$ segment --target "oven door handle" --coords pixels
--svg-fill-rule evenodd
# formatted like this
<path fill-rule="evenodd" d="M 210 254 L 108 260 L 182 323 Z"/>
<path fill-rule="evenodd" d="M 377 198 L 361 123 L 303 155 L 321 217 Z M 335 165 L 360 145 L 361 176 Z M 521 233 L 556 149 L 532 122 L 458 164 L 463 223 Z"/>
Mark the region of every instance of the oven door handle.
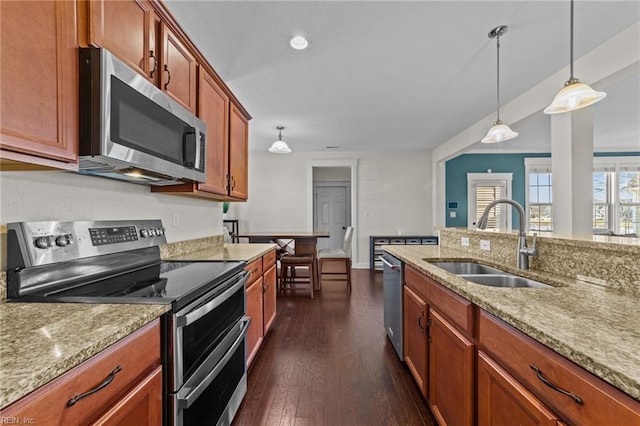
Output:
<path fill-rule="evenodd" d="M 244 340 L 251 320 L 251 318 L 245 315 L 239 322 L 243 324 L 239 335 L 218 363 L 205 378 L 194 387 L 184 389 L 190 391 L 186 396 L 182 397 L 179 394 L 177 398 L 178 407 L 185 409 L 189 408 L 192 404 L 206 389 L 226 365 L 235 352 L 241 344 L 244 344 Z"/>
<path fill-rule="evenodd" d="M 235 292 L 245 285 L 249 274 L 245 271 L 243 271 L 237 283 L 209 302 L 185 315 L 179 315 L 176 320 L 177 327 L 183 327 L 188 326 L 201 318 L 229 299 Z"/>

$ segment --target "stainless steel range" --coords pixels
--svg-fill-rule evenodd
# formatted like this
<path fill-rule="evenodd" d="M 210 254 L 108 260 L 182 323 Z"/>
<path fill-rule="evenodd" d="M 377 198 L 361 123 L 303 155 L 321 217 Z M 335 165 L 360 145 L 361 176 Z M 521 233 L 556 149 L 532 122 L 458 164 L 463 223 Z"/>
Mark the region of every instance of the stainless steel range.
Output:
<path fill-rule="evenodd" d="M 179 425 L 230 424 L 246 391 L 246 368 L 244 339 L 250 320 L 245 314 L 245 287 L 248 274 L 244 270 L 245 262 L 161 261 L 159 245 L 166 243 L 163 226 L 160 220 L 132 221 L 24 222 L 7 224 L 7 284 L 8 302 L 142 303 L 171 305 L 171 311 L 163 317 L 163 347 L 165 423 Z"/>

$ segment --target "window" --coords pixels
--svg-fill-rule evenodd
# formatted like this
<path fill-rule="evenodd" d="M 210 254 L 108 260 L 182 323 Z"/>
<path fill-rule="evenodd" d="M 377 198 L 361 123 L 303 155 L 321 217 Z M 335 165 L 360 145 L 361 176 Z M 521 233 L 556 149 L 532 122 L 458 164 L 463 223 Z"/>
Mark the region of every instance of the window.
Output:
<path fill-rule="evenodd" d="M 550 172 L 539 173 L 535 172 L 529 174 L 529 186 L 528 221 L 530 230 L 545 231 L 552 231 L 552 176 Z"/>
<path fill-rule="evenodd" d="M 467 173 L 468 193 L 468 227 L 473 229 L 486 208 L 492 201 L 499 199 L 511 199 L 511 189 L 512 173 Z M 509 217 L 510 207 L 504 204 L 500 204 L 491 209 L 488 215 L 488 223 L 486 229 L 500 231 L 511 230 L 511 222 Z"/>
<path fill-rule="evenodd" d="M 618 232 L 621 234 L 631 234 L 640 235 L 640 171 L 620 171 L 618 175 L 618 194 L 620 207 L 619 208 L 619 228 Z"/>
<path fill-rule="evenodd" d="M 595 157 L 594 161 L 593 184 L 593 233 L 629 235 L 640 235 L 640 157 Z M 527 226 L 528 230 L 549 231 L 553 230 L 552 209 L 552 191 L 551 158 L 525 158 L 527 197 Z"/>

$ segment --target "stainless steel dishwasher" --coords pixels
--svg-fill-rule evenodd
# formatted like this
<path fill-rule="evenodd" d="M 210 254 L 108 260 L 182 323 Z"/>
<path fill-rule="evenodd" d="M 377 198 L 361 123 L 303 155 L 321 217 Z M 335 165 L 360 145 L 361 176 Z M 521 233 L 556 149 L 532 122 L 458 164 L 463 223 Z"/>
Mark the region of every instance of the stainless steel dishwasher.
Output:
<path fill-rule="evenodd" d="M 403 262 L 386 252 L 379 258 L 383 264 L 383 283 L 384 305 L 384 323 L 385 331 L 400 359 L 404 361 L 403 348 Z"/>

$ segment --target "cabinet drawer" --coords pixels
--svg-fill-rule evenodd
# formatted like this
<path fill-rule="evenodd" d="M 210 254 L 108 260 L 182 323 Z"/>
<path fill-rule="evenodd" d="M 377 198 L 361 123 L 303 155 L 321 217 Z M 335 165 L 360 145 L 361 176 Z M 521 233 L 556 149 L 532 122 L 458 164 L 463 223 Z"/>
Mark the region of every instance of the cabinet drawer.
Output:
<path fill-rule="evenodd" d="M 461 330 L 469 337 L 473 336 L 473 329 L 474 305 L 469 301 L 461 297 L 430 278 L 424 277 L 427 282 L 427 299 L 429 304 L 435 307 L 457 326 Z"/>
<path fill-rule="evenodd" d="M 378 238 L 374 239 L 374 244 L 379 245 L 388 245 L 389 243 L 389 239 L 383 238 Z"/>
<path fill-rule="evenodd" d="M 123 339 L 46 385 L 1 411 L 3 417 L 30 418 L 33 424 L 51 425 L 58 424 L 86 424 L 92 421 L 105 411 L 154 368 L 160 365 L 160 333 L 159 320 L 156 320 L 129 336 Z M 79 399 L 69 407 L 68 404 L 73 398 L 97 388 L 111 377 L 112 381 L 98 391 Z"/>
<path fill-rule="evenodd" d="M 405 265 L 404 272 L 404 281 L 410 288 L 424 299 L 427 299 L 427 290 L 428 282 L 423 274 L 409 265 Z"/>
<path fill-rule="evenodd" d="M 421 239 L 417 238 L 418 239 L 406 239 L 406 244 L 409 245 L 421 245 Z"/>
<path fill-rule="evenodd" d="M 404 245 L 405 243 L 405 239 L 390 239 L 390 244 L 395 245 Z"/>
<path fill-rule="evenodd" d="M 259 258 L 246 265 L 245 270 L 250 274 L 247 281 L 247 287 L 263 274 L 263 263 L 262 258 Z"/>
<path fill-rule="evenodd" d="M 479 322 L 479 343 L 482 349 L 491 354 L 501 365 L 527 388 L 570 424 L 640 424 L 640 403 L 622 392 L 521 332 L 484 311 L 480 311 Z M 559 388 L 571 393 L 581 399 L 582 403 L 577 402 L 573 397 L 563 394 L 543 383 L 532 366 L 536 367 L 544 378 Z"/>
<path fill-rule="evenodd" d="M 262 261 L 263 270 L 265 271 L 275 264 L 276 260 L 276 254 L 275 250 L 273 250 L 263 256 Z"/>

